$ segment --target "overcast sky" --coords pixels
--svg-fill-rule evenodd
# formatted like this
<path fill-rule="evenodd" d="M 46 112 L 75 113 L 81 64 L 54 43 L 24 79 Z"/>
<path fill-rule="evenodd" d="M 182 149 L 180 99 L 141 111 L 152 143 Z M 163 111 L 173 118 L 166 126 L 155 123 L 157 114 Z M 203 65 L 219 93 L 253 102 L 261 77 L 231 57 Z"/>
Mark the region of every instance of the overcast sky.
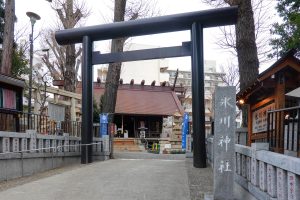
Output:
<path fill-rule="evenodd" d="M 35 12 L 41 16 L 41 20 L 36 23 L 35 28 L 35 35 L 42 30 L 50 27 L 54 27 L 56 17 L 55 13 L 51 8 L 49 4 L 46 0 L 16 0 L 16 13 L 18 21 L 16 25 L 16 29 L 19 30 L 24 27 L 30 27 L 29 19 L 26 15 L 27 11 Z M 216 60 L 218 66 L 228 62 L 228 60 L 233 59 L 233 56 L 225 50 L 220 49 L 215 43 L 216 39 L 220 37 L 219 28 L 211 28 L 204 31 L 204 47 L 205 49 L 204 56 L 206 60 Z M 165 15 L 179 13 L 196 11 L 200 10 L 209 9 L 210 7 L 202 3 L 201 0 L 156 0 L 157 4 L 156 7 L 160 12 L 161 15 Z M 86 7 L 92 11 L 84 26 L 102 24 L 112 19 L 112 0 L 85 0 Z M 138 43 L 159 46 L 169 46 L 180 45 L 182 42 L 190 40 L 190 34 L 188 30 L 183 32 L 171 33 L 140 37 L 136 37 L 130 40 L 135 43 Z M 169 61 L 170 68 L 174 69 L 179 68 L 185 70 L 190 69 L 190 58 L 176 58 Z M 98 50 L 105 51 L 108 45 L 107 43 L 102 43 L 97 46 Z M 40 48 L 39 43 L 36 39 L 35 44 L 35 49 Z M 271 63 L 266 63 L 261 68 L 265 69 Z M 270 6 L 270 10 L 274 10 L 274 6 Z M 25 39 L 29 38 L 25 34 Z"/>

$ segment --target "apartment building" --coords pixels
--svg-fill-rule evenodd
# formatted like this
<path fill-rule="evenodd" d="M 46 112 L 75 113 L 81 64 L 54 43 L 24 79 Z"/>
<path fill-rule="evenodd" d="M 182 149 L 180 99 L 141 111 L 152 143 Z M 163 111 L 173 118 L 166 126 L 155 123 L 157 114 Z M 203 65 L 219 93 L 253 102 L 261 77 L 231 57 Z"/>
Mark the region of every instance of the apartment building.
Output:
<path fill-rule="evenodd" d="M 204 63 L 204 71 L 205 79 L 204 77 L 205 86 L 204 84 L 205 90 L 205 107 L 206 135 L 210 134 L 211 132 L 211 122 L 213 102 L 213 96 L 214 90 L 216 86 L 223 86 L 225 85 L 223 81 L 221 80 L 221 76 L 225 74 L 217 72 L 216 67 L 216 61 L 210 60 L 206 60 Z M 191 71 L 180 71 L 179 69 L 177 78 L 176 83 L 177 86 L 182 85 L 185 89 L 185 98 L 183 102 L 183 105 L 185 112 L 188 112 L 190 117 L 190 121 L 192 121 L 192 93 L 191 88 L 192 80 Z M 173 85 L 175 80 L 176 74 L 176 70 L 166 70 L 166 71 L 169 75 L 169 81 L 170 85 Z"/>

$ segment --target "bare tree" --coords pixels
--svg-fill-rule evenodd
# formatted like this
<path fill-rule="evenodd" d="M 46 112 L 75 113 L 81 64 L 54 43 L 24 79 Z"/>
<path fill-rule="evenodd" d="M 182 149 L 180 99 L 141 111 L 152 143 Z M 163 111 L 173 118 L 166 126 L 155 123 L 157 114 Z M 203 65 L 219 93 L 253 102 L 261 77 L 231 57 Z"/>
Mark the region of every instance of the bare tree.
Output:
<path fill-rule="evenodd" d="M 234 86 L 238 88 L 239 86 L 239 74 L 238 67 L 232 62 L 231 62 L 226 65 L 222 65 L 221 68 L 221 72 L 222 72 L 219 77 L 220 77 L 223 82 L 228 86 Z"/>
<path fill-rule="evenodd" d="M 225 44 L 229 42 L 236 49 L 238 61 L 239 70 L 240 86 L 240 90 L 244 90 L 251 84 L 255 81 L 258 75 L 259 62 L 258 57 L 256 42 L 256 34 L 253 10 L 251 0 L 215 0 L 217 1 L 201 0 L 207 3 L 212 4 L 216 6 L 222 6 L 226 5 L 233 6 L 238 6 L 238 18 L 237 23 L 235 27 L 235 36 L 236 42 L 234 46 L 231 42 L 235 40 L 233 38 L 225 40 Z M 247 127 L 247 107 L 242 107 L 243 118 L 242 125 L 243 127 Z"/>
<path fill-rule="evenodd" d="M 50 73 L 54 80 L 65 80 L 65 76 L 67 68 L 67 63 L 66 54 L 67 50 L 66 46 L 62 46 L 58 45 L 54 37 L 54 32 L 50 30 L 45 34 L 43 36 L 43 44 L 42 44 L 45 49 L 50 49 L 48 50 L 51 51 L 46 54 L 41 55 L 42 57 L 42 61 L 47 67 Z M 81 61 L 81 55 L 82 49 L 83 48 L 79 47 L 76 49 L 75 56 L 75 64 L 73 69 L 75 73 L 75 78 L 72 87 L 76 87 L 77 81 L 77 76 L 79 68 Z M 73 92 L 76 90 L 67 90 Z"/>
<path fill-rule="evenodd" d="M 52 51 L 50 53 L 43 56 L 42 60 L 49 70 L 52 77 L 57 80 L 64 80 L 64 89 L 71 92 L 75 92 L 77 83 L 77 74 L 81 60 L 81 47 L 76 48 L 75 44 L 71 45 L 61 46 L 58 45 L 54 37 L 54 30 L 48 32 L 49 34 L 44 34 L 44 42 L 43 46 L 50 49 Z M 52 9 L 57 13 L 58 19 L 56 22 L 57 29 L 70 29 L 76 27 L 80 25 L 80 21 L 85 18 L 89 15 L 89 11 L 85 8 L 84 3 L 79 4 L 76 0 L 53 0 L 51 4 Z M 65 120 L 70 120 L 70 110 L 67 106 Z"/>
<path fill-rule="evenodd" d="M 209 1 L 209 3 L 218 6 L 228 5 L 233 6 L 238 6 L 238 19 L 237 23 L 235 27 L 235 40 L 233 39 L 232 34 L 228 34 L 225 36 L 231 35 L 229 38 L 232 38 L 225 40 L 224 44 L 228 43 L 232 47 L 236 49 L 237 53 L 239 67 L 240 81 L 240 87 L 242 91 L 257 78 L 258 74 L 258 70 L 259 64 L 257 51 L 256 40 L 256 33 L 252 7 L 251 0 L 218 0 L 216 1 Z M 204 0 L 202 1 L 208 2 L 208 0 Z M 237 43 L 232 44 L 234 41 Z"/>
<path fill-rule="evenodd" d="M 44 55 L 43 62 L 45 63 L 54 79 L 64 80 L 64 89 L 68 91 L 75 92 L 77 80 L 77 74 L 80 63 L 81 48 L 76 49 L 74 43 L 73 45 L 59 46 L 55 40 L 54 35 L 54 31 L 48 31 L 49 34 L 44 34 L 44 47 L 48 48 L 51 50 L 50 54 Z M 81 4 L 74 0 L 54 0 L 51 4 L 53 10 L 57 13 L 58 19 L 56 23 L 59 29 L 68 29 L 73 28 L 78 26 L 81 20 L 89 15 L 89 11 L 85 8 L 83 3 Z M 49 55 L 53 55 L 54 59 L 50 59 Z"/>
<path fill-rule="evenodd" d="M 271 48 L 269 44 L 269 39 L 268 35 L 269 33 L 269 29 L 272 20 L 270 20 L 271 16 L 271 12 L 268 11 L 270 2 L 265 0 L 252 0 L 254 16 L 255 28 L 255 39 L 257 47 L 258 55 L 259 62 L 262 63 L 269 61 L 270 58 L 268 56 L 271 50 Z M 233 26 L 227 26 L 225 27 L 220 27 L 221 35 L 217 40 L 217 43 L 221 48 L 229 50 L 234 56 L 237 56 L 236 40 L 236 34 L 235 27 Z"/>
<path fill-rule="evenodd" d="M 11 74 L 12 62 L 13 49 L 14 39 L 14 32 L 15 12 L 15 0 L 6 0 L 5 3 L 5 22 L 3 40 L 3 44 L 2 61 L 0 72 L 4 74 L 10 75 Z"/>
<path fill-rule="evenodd" d="M 45 115 L 46 113 L 47 105 L 46 107 L 47 97 L 48 99 L 50 95 L 47 94 L 47 88 L 50 81 L 49 80 L 50 78 L 48 72 L 42 74 L 40 70 L 34 70 L 34 81 L 35 79 L 34 87 L 36 88 L 35 95 L 35 101 L 39 106 L 39 111 L 38 109 L 40 115 Z"/>
<path fill-rule="evenodd" d="M 115 0 L 114 5 L 114 22 L 118 22 L 126 20 L 135 20 L 135 19 L 147 16 L 152 16 L 156 14 L 155 8 L 154 10 L 155 5 L 151 4 L 150 1 L 144 0 L 138 0 L 140 1 L 132 0 Z M 103 105 L 101 105 L 102 112 L 107 113 L 115 113 L 115 108 L 117 96 L 117 92 L 119 83 L 121 69 L 122 63 L 113 63 L 109 64 L 105 87 L 105 92 L 103 96 Z M 111 52 L 123 52 L 124 44 L 128 38 L 120 38 L 118 39 L 113 39 L 111 45 Z"/>

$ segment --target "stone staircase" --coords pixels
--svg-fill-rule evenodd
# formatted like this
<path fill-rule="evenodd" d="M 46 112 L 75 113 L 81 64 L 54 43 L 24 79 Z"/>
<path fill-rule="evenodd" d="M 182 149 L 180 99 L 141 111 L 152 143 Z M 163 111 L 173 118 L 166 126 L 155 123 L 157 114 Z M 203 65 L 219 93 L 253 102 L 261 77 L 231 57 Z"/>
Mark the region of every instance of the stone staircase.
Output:
<path fill-rule="evenodd" d="M 137 140 L 133 138 L 114 138 L 114 142 L 113 147 L 114 151 L 119 151 L 136 152 L 141 152 L 146 150 L 140 145 L 139 145 Z"/>

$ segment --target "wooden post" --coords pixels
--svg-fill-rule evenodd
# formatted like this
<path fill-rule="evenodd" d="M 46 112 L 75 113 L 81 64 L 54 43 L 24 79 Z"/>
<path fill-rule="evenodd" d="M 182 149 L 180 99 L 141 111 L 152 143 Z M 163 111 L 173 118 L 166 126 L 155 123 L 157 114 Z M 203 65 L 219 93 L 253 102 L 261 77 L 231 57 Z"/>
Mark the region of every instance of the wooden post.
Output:
<path fill-rule="evenodd" d="M 76 121 L 76 112 L 75 108 L 76 104 L 75 102 L 75 98 L 71 98 L 71 121 Z"/>

